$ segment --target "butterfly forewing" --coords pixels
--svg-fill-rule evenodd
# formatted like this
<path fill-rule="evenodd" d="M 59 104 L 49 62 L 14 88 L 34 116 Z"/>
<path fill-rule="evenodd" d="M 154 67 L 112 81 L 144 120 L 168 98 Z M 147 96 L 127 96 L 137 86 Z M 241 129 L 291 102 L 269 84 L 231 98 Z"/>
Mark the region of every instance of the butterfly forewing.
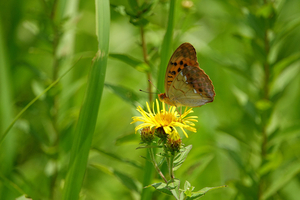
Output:
<path fill-rule="evenodd" d="M 199 65 L 197 61 L 196 52 L 194 48 L 191 44 L 187 43 L 184 43 L 178 47 L 175 51 L 171 57 L 169 62 L 168 65 L 165 77 L 165 91 L 168 96 L 168 91 L 170 86 L 172 82 L 179 72 L 187 66 L 197 66 Z"/>

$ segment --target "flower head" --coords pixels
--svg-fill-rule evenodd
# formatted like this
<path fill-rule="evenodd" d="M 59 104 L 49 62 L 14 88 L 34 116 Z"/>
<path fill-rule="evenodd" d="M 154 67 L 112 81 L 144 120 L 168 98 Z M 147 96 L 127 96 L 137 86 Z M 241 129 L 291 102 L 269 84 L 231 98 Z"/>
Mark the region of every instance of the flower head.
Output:
<path fill-rule="evenodd" d="M 143 122 L 142 124 L 138 125 L 135 129 L 135 131 L 147 127 L 154 130 L 159 128 L 163 128 L 164 132 L 169 135 L 173 133 L 175 130 L 178 135 L 178 133 L 176 127 L 178 127 L 182 130 L 186 137 L 188 137 L 187 132 L 186 134 L 185 129 L 196 133 L 196 129 L 191 126 L 195 126 L 196 125 L 192 122 L 197 122 L 196 118 L 198 117 L 196 116 L 191 116 L 187 117 L 187 115 L 193 112 L 192 108 L 188 109 L 186 108 L 183 114 L 179 115 L 175 106 L 170 106 L 168 110 L 166 110 L 165 105 L 165 103 L 162 103 L 162 110 L 161 110 L 157 99 L 156 102 L 156 113 L 155 110 L 155 106 L 154 102 L 151 111 L 149 104 L 146 102 L 148 112 L 143 110 L 139 105 L 136 110 L 140 112 L 142 116 L 137 116 L 133 117 L 133 122 L 132 120 L 131 124 L 137 122 Z"/>
<path fill-rule="evenodd" d="M 153 131 L 148 127 L 144 127 L 146 128 L 142 128 L 141 131 L 141 139 L 143 143 L 148 143 L 150 144 L 154 139 L 154 131 Z"/>
<path fill-rule="evenodd" d="M 171 152 L 174 156 L 175 152 L 179 152 L 181 145 L 181 139 L 177 131 L 175 130 L 171 133 L 173 134 L 168 135 L 167 141 L 166 142 L 166 146 L 167 150 Z"/>

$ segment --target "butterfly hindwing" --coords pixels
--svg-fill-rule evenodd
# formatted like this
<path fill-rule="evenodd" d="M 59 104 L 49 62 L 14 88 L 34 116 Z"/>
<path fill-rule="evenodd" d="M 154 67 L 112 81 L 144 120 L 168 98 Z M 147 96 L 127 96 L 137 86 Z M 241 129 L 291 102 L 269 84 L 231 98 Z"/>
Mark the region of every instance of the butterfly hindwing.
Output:
<path fill-rule="evenodd" d="M 205 103 L 212 102 L 214 98 L 215 93 L 213 87 L 209 78 L 199 67 L 187 66 L 176 76 L 169 89 L 169 98 L 178 106 L 183 106 L 196 107 L 204 105 Z"/>

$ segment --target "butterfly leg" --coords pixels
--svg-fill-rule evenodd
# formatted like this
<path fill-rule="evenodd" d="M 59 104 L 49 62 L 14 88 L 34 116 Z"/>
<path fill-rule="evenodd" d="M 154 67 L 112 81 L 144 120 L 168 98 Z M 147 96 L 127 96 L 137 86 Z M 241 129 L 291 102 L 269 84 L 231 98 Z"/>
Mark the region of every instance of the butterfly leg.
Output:
<path fill-rule="evenodd" d="M 180 113 L 177 106 L 175 106 L 178 113 L 179 113 L 181 119 L 182 106 L 180 109 Z"/>

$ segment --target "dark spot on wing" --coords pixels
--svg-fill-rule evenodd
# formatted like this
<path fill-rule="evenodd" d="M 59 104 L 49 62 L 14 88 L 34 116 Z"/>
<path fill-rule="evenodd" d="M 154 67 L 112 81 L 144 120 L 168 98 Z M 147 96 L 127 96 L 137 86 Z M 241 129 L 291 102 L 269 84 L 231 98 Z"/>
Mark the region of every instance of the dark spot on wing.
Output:
<path fill-rule="evenodd" d="M 174 71 L 172 71 L 171 74 L 174 75 L 177 73 Z"/>
<path fill-rule="evenodd" d="M 180 72 L 181 70 L 181 68 L 177 68 L 179 69 L 176 71 Z"/>
<path fill-rule="evenodd" d="M 176 62 L 172 63 L 175 65 L 173 66 L 177 66 L 177 63 Z"/>
<path fill-rule="evenodd" d="M 185 62 L 184 67 L 187 67 L 187 64 Z"/>
<path fill-rule="evenodd" d="M 183 65 L 183 61 L 181 59 L 180 64 L 181 65 Z"/>

